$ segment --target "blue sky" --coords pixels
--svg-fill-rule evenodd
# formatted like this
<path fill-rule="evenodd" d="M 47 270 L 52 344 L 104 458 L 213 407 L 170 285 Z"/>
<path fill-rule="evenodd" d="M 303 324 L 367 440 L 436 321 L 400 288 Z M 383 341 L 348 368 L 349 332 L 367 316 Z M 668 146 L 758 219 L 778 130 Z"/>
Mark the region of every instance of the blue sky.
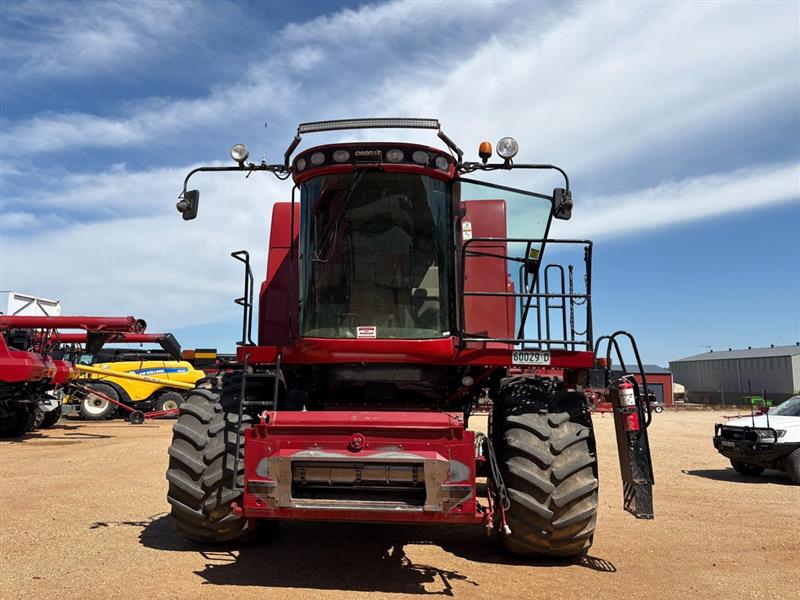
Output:
<path fill-rule="evenodd" d="M 232 143 L 248 143 L 253 159 L 279 161 L 299 121 L 360 116 L 429 116 L 439 118 L 448 134 L 472 155 L 480 140 L 512 135 L 520 142 L 519 161 L 556 163 L 569 170 L 576 203 L 573 221 L 556 224 L 554 235 L 595 239 L 595 332 L 626 327 L 638 337 L 647 361 L 661 364 L 704 349 L 792 343 L 800 339 L 800 27 L 798 3 L 499 3 L 147 2 L 63 3 L 6 1 L 0 8 L 2 51 L 0 170 L 0 288 L 61 299 L 66 313 L 133 314 L 149 320 L 151 330 L 173 330 L 185 346 L 231 348 L 237 335 L 240 270 L 228 253 L 244 247 L 263 265 L 271 202 L 290 198 L 290 186 L 265 177 L 201 177 L 197 182 L 203 197 L 200 218 L 187 225 L 173 210 L 184 174 L 197 164 L 226 163 Z M 554 186 L 550 179 L 514 173 L 508 184 L 545 190 Z"/>

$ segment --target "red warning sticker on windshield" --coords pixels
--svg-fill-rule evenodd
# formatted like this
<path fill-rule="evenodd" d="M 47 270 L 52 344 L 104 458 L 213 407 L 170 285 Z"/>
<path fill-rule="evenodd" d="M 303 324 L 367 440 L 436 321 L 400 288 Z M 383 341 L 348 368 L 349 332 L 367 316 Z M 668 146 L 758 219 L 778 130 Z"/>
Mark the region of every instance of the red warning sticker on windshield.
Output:
<path fill-rule="evenodd" d="M 369 338 L 374 339 L 377 337 L 376 326 L 357 326 L 357 338 Z"/>

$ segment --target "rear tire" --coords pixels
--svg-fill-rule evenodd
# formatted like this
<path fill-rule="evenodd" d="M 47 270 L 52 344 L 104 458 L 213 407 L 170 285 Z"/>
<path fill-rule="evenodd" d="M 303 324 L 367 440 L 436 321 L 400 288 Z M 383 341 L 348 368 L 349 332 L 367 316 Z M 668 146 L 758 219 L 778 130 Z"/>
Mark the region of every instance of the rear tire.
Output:
<path fill-rule="evenodd" d="M 234 459 L 238 414 L 225 413 L 219 403 L 219 395 L 207 389 L 194 389 L 180 406 L 180 415 L 173 428 L 173 437 L 169 452 L 169 467 L 166 475 L 169 485 L 167 498 L 172 508 L 172 515 L 181 534 L 193 541 L 209 543 L 226 542 L 248 538 L 254 529 L 248 520 L 234 514 L 230 506 L 233 501 L 241 502 L 241 493 L 232 489 Z M 244 460 L 242 444 L 236 478 L 239 487 L 243 482 Z M 249 427 L 251 419 L 245 415 L 241 429 Z"/>
<path fill-rule="evenodd" d="M 598 474 L 593 429 L 585 395 L 572 392 L 548 394 L 532 381 L 521 378 L 507 384 L 493 416 L 494 439 L 501 465 L 500 469 L 509 495 L 510 507 L 505 514 L 511 533 L 506 533 L 499 522 L 495 523 L 501 543 L 511 553 L 523 555 L 543 555 L 553 557 L 574 557 L 584 555 L 591 546 L 596 523 L 598 504 Z"/>
<path fill-rule="evenodd" d="M 765 469 L 765 467 L 733 460 L 731 458 L 730 462 L 735 471 L 745 476 L 757 476 L 761 474 Z"/>
<path fill-rule="evenodd" d="M 87 420 L 103 420 L 111 418 L 117 411 L 117 405 L 91 393 L 87 392 L 85 396 L 80 402 L 80 411 L 83 418 Z M 110 384 L 99 382 L 91 382 L 86 384 L 86 387 L 99 392 L 115 400 L 119 401 L 119 395 L 116 389 Z"/>
<path fill-rule="evenodd" d="M 787 456 L 785 464 L 785 470 L 790 479 L 796 484 L 800 484 L 800 449 L 797 449 Z"/>

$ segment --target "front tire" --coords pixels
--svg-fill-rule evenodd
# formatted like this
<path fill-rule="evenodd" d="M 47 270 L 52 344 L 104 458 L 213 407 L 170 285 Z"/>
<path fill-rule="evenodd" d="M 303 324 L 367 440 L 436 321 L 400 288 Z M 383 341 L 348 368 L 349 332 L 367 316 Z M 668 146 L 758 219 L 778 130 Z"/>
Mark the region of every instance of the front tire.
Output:
<path fill-rule="evenodd" d="M 493 419 L 495 442 L 501 462 L 500 468 L 508 493 L 511 507 L 505 512 L 510 533 L 496 526 L 502 545 L 511 553 L 523 555 L 543 555 L 553 557 L 574 557 L 584 555 L 591 546 L 596 523 L 598 504 L 598 475 L 593 428 L 586 398 L 583 394 L 571 392 L 548 394 L 530 380 L 518 379 L 506 385 Z"/>
<path fill-rule="evenodd" d="M 251 535 L 252 527 L 249 521 L 233 513 L 230 504 L 235 501 L 241 502 L 241 493 L 232 489 L 237 420 L 239 414 L 225 413 L 219 402 L 219 395 L 207 389 L 196 389 L 190 393 L 181 406 L 179 418 L 173 427 L 172 443 L 169 449 L 169 465 L 166 477 L 169 483 L 167 500 L 172 507 L 172 515 L 180 533 L 192 541 L 214 543 L 241 540 Z M 244 461 L 242 444 L 236 478 L 239 487 L 243 484 Z M 245 415 L 241 428 L 249 427 L 251 419 Z"/>
<path fill-rule="evenodd" d="M 765 469 L 765 467 L 748 463 L 737 461 L 731 459 L 730 462 L 735 471 L 742 475 L 747 476 L 757 476 L 761 474 Z"/>
<path fill-rule="evenodd" d="M 800 449 L 797 449 L 787 456 L 785 464 L 785 471 L 794 484 L 800 484 Z"/>
<path fill-rule="evenodd" d="M 184 396 L 178 392 L 172 391 L 168 391 L 161 394 L 158 398 L 155 405 L 155 411 L 160 412 L 160 411 L 175 410 L 180 407 L 184 400 Z"/>

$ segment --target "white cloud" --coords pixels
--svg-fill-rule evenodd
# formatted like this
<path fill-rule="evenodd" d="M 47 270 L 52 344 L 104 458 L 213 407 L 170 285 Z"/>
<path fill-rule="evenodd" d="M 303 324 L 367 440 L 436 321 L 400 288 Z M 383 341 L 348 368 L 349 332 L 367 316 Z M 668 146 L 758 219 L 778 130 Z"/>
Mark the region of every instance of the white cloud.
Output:
<path fill-rule="evenodd" d="M 734 132 L 800 94 L 800 30 L 797 4 L 772 4 L 767 11 L 760 4 L 672 3 L 611 4 L 591 3 L 580 5 L 571 15 L 557 22 L 540 37 L 497 34 L 493 40 L 472 52 L 452 72 L 387 78 L 379 97 L 388 98 L 390 110 L 402 115 L 439 114 L 450 135 L 471 151 L 483 139 L 495 140 L 503 135 L 514 135 L 521 143 L 520 161 L 557 162 L 574 172 L 578 169 L 589 171 L 652 154 L 673 143 L 692 149 L 711 142 L 719 131 Z"/>
<path fill-rule="evenodd" d="M 231 301 L 241 294 L 242 266 L 229 257 L 231 251 L 250 249 L 255 277 L 264 278 L 271 206 L 276 200 L 290 200 L 291 188 L 275 180 L 271 175 L 256 174 L 244 182 L 241 174 L 199 175 L 197 183 L 202 191 L 199 217 L 194 221 L 184 222 L 173 206 L 188 168 L 116 175 L 114 185 L 107 187 L 107 204 L 119 200 L 118 190 L 133 191 L 145 179 L 151 180 L 147 189 L 148 197 L 132 195 L 123 199 L 139 210 L 125 210 L 124 216 L 97 222 L 81 223 L 55 229 L 33 229 L 26 235 L 4 235 L 0 280 L 0 289 L 15 289 L 62 300 L 67 312 L 91 314 L 124 313 L 144 317 L 155 328 L 176 328 L 237 317 L 240 310 Z M 86 189 L 99 194 L 89 179 L 72 191 L 77 198 Z"/>
<path fill-rule="evenodd" d="M 176 33 L 190 9 L 189 4 L 170 2 L 139 1 L 141 2 L 59 3 L 55 11 L 53 2 L 23 2 L 7 3 L 3 11 L 6 34 L 2 36 L 7 61 L 18 65 L 14 72 L 17 77 L 27 78 L 43 76 L 61 78 L 106 72 L 123 62 L 130 61 L 138 55 L 155 51 L 159 37 Z M 8 33 L 14 25 L 22 25 L 32 30 L 25 38 L 12 37 Z"/>
<path fill-rule="evenodd" d="M 768 210 L 774 205 L 787 202 L 800 202 L 800 164 L 787 164 L 745 169 L 676 181 L 669 181 L 653 187 L 619 195 L 588 198 L 584 201 L 577 197 L 572 221 L 553 223 L 552 234 L 556 237 L 591 238 L 616 236 L 628 232 L 641 232 L 758 208 Z"/>
<path fill-rule="evenodd" d="M 374 88 L 382 80 L 381 72 L 352 65 L 360 59 L 368 61 L 374 56 L 366 50 L 367 45 L 377 46 L 438 31 L 442 26 L 468 22 L 498 11 L 493 3 L 472 3 L 456 11 L 446 3 L 420 3 L 391 2 L 378 5 L 367 5 L 355 11 L 348 9 L 301 24 L 290 24 L 272 38 L 267 35 L 256 54 L 270 58 L 253 61 L 240 81 L 215 85 L 207 95 L 193 99 L 151 98 L 122 107 L 116 115 L 102 116 L 76 112 L 40 114 L 22 121 L 9 123 L 5 129 L 5 146 L 20 155 L 42 152 L 59 152 L 78 148 L 133 147 L 179 132 L 192 130 L 200 126 L 220 129 L 224 121 L 262 122 L 265 115 L 288 122 L 298 119 L 297 110 L 330 111 L 347 99 L 340 96 L 331 99 L 326 88 L 348 77 L 348 71 L 355 69 L 360 89 Z M 316 68 L 324 71 L 304 86 L 296 80 L 297 75 Z M 403 54 L 391 53 L 386 66 L 405 63 Z M 315 102 L 314 98 L 323 98 L 323 103 Z M 456 59 L 452 55 L 447 62 L 452 63 Z"/>
<path fill-rule="evenodd" d="M 643 160 L 669 172 L 670 163 L 655 164 L 655 152 L 679 159 L 683 151 L 703 149 L 723 133 L 735 133 L 755 119 L 767 119 L 800 94 L 797 8 L 793 5 L 666 4 L 628 5 L 584 4 L 536 22 L 539 6 L 514 5 L 519 12 L 487 42 L 473 46 L 447 34 L 472 21 L 488 29 L 511 10 L 507 4 L 468 4 L 392 3 L 349 10 L 286 27 L 276 38 L 286 49 L 250 66 L 241 82 L 215 85 L 207 96 L 193 99 L 154 98 L 127 106 L 111 117 L 76 113 L 38 115 L 25 121 L 5 124 L 3 147 L 21 155 L 95 147 L 131 148 L 180 132 L 247 121 L 259 127 L 266 112 L 285 124 L 322 117 L 387 115 L 439 117 L 448 133 L 471 155 L 480 140 L 512 134 L 521 142 L 520 161 L 559 163 L 572 173 L 576 206 L 573 221 L 556 225 L 552 234 L 567 237 L 613 236 L 637 228 L 654 228 L 761 207 L 799 199 L 798 165 L 786 163 L 744 168 L 735 163 L 714 169 L 719 173 L 677 174 L 671 182 L 632 184 L 625 177 L 615 188 L 627 193 L 589 192 L 582 183 L 587 176 Z M 29 236 L 4 236 L 0 289 L 20 289 L 64 300 L 66 311 L 94 313 L 131 312 L 152 321 L 152 328 L 176 328 L 235 317 L 239 310 L 230 302 L 242 287 L 240 266 L 227 256 L 232 250 L 251 248 L 257 279 L 263 275 L 271 202 L 290 198 L 290 186 L 256 174 L 243 183 L 238 175 L 196 175 L 201 193 L 200 217 L 186 224 L 173 209 L 187 167 L 129 169 L 117 164 L 105 172 L 68 173 L 47 179 L 43 172 L 13 174 L 32 183 L 19 197 L 7 198 L 6 229 L 30 219 L 72 218 L 83 211 L 103 220 L 53 230 L 44 228 Z M 391 42 L 402 48 L 407 35 L 440 49 L 412 62 L 404 55 L 372 72 L 338 51 L 378 48 Z M 528 188 L 545 180 L 511 172 L 506 182 Z M 347 76 L 361 81 L 337 96 L 330 91 Z M 435 138 L 428 134 L 414 137 L 433 144 Z M 546 191 L 558 183 L 547 179 Z"/>

